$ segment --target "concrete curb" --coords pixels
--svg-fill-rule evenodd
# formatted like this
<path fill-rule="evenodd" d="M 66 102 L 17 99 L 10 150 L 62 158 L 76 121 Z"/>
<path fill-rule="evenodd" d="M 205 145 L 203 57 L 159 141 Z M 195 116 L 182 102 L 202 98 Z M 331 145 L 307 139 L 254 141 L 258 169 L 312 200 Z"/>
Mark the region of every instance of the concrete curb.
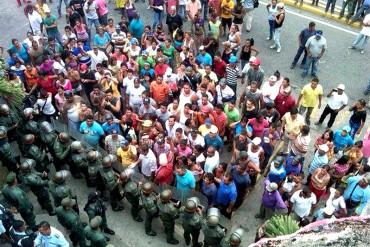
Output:
<path fill-rule="evenodd" d="M 296 2 L 293 0 L 280 0 L 285 4 L 299 9 L 313 13 L 320 16 L 324 16 L 324 13 L 325 7 L 318 6 L 314 6 L 309 3 L 305 2 L 303 2 L 303 5 L 300 5 L 300 2 Z M 335 21 L 340 22 L 344 24 L 352 26 L 356 28 L 361 28 L 362 24 L 361 26 L 362 23 L 358 22 L 352 23 L 354 24 L 349 24 L 349 22 L 346 22 L 346 18 L 344 17 L 340 19 L 338 19 L 338 15 L 336 12 L 332 17 L 329 12 L 325 15 L 325 18 L 331 19 Z"/>

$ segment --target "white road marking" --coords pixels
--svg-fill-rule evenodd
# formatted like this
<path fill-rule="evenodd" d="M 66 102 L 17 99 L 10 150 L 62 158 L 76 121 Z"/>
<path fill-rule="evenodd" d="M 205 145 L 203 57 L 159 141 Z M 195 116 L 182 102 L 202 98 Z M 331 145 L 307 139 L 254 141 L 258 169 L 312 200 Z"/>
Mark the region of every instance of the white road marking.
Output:
<path fill-rule="evenodd" d="M 284 10 L 289 13 L 303 18 L 312 21 L 316 21 L 314 22 L 319 23 L 321 24 L 347 33 L 356 36 L 358 35 L 358 32 L 354 32 L 337 26 L 318 19 L 301 14 L 298 13 L 290 10 Z M 260 1 L 260 5 L 261 4 L 266 6 L 267 4 L 267 3 Z"/>

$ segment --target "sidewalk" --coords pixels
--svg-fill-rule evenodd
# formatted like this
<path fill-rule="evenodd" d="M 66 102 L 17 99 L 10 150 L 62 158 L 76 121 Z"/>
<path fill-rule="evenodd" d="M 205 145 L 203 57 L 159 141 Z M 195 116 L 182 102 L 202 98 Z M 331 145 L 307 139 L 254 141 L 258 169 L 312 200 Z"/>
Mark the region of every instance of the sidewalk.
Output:
<path fill-rule="evenodd" d="M 324 12 L 326 4 L 326 2 L 319 2 L 318 6 L 312 5 L 312 1 L 310 0 L 304 0 L 302 6 L 299 0 L 297 3 L 295 0 L 280 0 L 285 4 L 299 9 L 313 13 L 320 16 L 324 16 Z M 337 4 L 335 8 L 335 11 L 333 16 L 331 16 L 330 11 L 330 10 L 326 13 L 325 18 L 331 19 L 338 22 L 352 26 L 356 28 L 361 28 L 363 22 L 359 21 L 358 21 L 352 24 L 349 24 L 349 20 L 347 23 L 345 16 L 343 18 L 339 19 L 338 20 L 339 13 L 341 10 L 341 6 Z M 347 11 L 346 9 L 345 13 L 345 15 Z"/>

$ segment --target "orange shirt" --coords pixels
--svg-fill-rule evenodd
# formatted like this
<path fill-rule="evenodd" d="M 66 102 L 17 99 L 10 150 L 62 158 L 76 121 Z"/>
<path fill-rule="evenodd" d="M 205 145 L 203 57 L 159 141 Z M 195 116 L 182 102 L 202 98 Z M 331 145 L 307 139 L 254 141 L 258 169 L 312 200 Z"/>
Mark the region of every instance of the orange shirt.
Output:
<path fill-rule="evenodd" d="M 158 83 L 155 81 L 151 83 L 150 88 L 150 92 L 152 96 L 152 98 L 157 102 L 155 103 L 159 104 L 163 102 L 166 101 L 167 98 L 169 93 L 169 85 L 163 82 L 162 83 Z"/>
<path fill-rule="evenodd" d="M 31 72 L 30 72 L 26 69 L 24 72 L 25 77 L 26 81 L 28 87 L 31 88 L 37 83 L 37 79 L 36 74 L 37 76 L 37 70 L 36 68 L 32 68 Z"/>

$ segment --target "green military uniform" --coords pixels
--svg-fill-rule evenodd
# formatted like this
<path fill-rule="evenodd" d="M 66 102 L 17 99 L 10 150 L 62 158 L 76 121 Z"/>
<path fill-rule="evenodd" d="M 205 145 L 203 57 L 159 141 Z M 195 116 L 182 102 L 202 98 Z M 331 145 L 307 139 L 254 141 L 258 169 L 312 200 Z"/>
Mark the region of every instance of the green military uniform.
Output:
<path fill-rule="evenodd" d="M 24 136 L 28 134 L 33 134 L 37 140 L 40 134 L 39 125 L 35 121 L 27 119 L 22 119 L 18 126 L 16 130 L 17 142 L 19 146 L 22 153 L 23 153 L 23 146 L 21 142 L 21 141 L 23 137 Z"/>
<path fill-rule="evenodd" d="M 172 196 L 172 192 L 169 190 L 165 190 L 161 192 L 160 196 L 160 200 L 158 200 L 157 204 L 159 211 L 160 219 L 161 219 L 165 229 L 166 237 L 168 243 L 173 244 L 177 244 L 180 242 L 174 238 L 175 219 L 179 218 L 179 213 L 178 209 L 175 208 L 173 204 L 170 200 Z"/>
<path fill-rule="evenodd" d="M 121 196 L 118 184 L 116 180 L 116 174 L 113 169 L 114 168 L 108 167 L 103 167 L 100 172 L 100 174 L 102 178 L 105 190 L 108 190 L 109 194 L 109 198 L 113 211 L 119 211 L 124 209 L 123 205 L 119 205 L 119 201 L 124 197 Z"/>
<path fill-rule="evenodd" d="M 66 179 L 68 175 L 68 171 L 59 171 L 54 175 L 53 179 L 49 182 L 49 186 L 50 192 L 53 197 L 54 201 L 54 206 L 57 207 L 61 206 L 61 201 L 65 198 L 72 198 L 74 197 L 71 189 L 65 182 Z"/>
<path fill-rule="evenodd" d="M 25 192 L 17 186 L 16 175 L 16 174 L 12 172 L 7 175 L 6 180 L 7 184 L 3 187 L 2 192 L 3 195 L 6 201 L 17 209 L 21 216 L 28 226 L 29 228 L 33 228 L 36 226 L 35 215 L 33 212 L 33 206 Z"/>
<path fill-rule="evenodd" d="M 24 157 L 27 158 L 35 160 L 36 163 L 35 170 L 42 173 L 44 172 L 49 173 L 50 170 L 49 165 L 49 159 L 47 155 L 43 152 L 42 152 L 40 148 L 33 144 L 24 144 L 23 148 L 24 152 Z"/>
<path fill-rule="evenodd" d="M 54 147 L 54 143 L 57 137 L 57 134 L 53 131 L 49 132 L 45 132 L 41 127 L 41 133 L 40 138 L 42 143 L 43 149 L 45 149 L 47 148 L 51 156 L 53 157 L 55 156 Z"/>
<path fill-rule="evenodd" d="M 87 167 L 88 175 L 87 179 L 86 177 L 87 186 L 90 187 L 98 187 L 98 189 L 101 189 L 101 182 L 98 178 L 99 172 L 101 170 L 102 166 L 101 156 L 99 152 L 91 150 L 86 156 L 88 169 Z"/>
<path fill-rule="evenodd" d="M 60 133 L 57 139 L 55 140 L 53 148 L 54 150 L 54 165 L 57 171 L 62 170 L 60 169 L 65 169 L 68 164 L 70 160 L 70 147 L 71 143 L 69 135 L 65 133 Z"/>
<path fill-rule="evenodd" d="M 221 245 L 221 247 L 237 247 L 241 246 L 242 239 L 244 234 L 244 229 L 242 228 L 237 228 L 227 239 L 226 237 L 222 240 Z"/>
<path fill-rule="evenodd" d="M 89 225 L 85 227 L 84 232 L 85 230 L 86 240 L 87 238 L 90 242 L 90 246 L 93 247 L 105 247 L 107 246 L 107 242 L 105 237 L 104 235 L 99 228 L 100 225 L 102 220 L 100 216 L 97 216 L 92 219 L 91 220 Z"/>
<path fill-rule="evenodd" d="M 203 220 L 202 225 L 202 229 L 204 236 L 204 245 L 205 247 L 212 246 L 219 246 L 222 240 L 225 236 L 225 232 L 219 225 L 215 226 L 212 226 L 207 223 L 207 220 Z"/>
<path fill-rule="evenodd" d="M 139 216 L 139 212 L 140 208 L 139 206 L 140 192 L 137 184 L 129 179 L 124 186 L 124 193 L 127 200 L 131 205 L 132 206 L 131 211 L 133 218 L 136 221 L 141 222 L 144 220 Z"/>
<path fill-rule="evenodd" d="M 154 218 L 158 217 L 159 213 L 159 211 L 157 205 L 157 197 L 155 193 L 151 191 L 148 192 L 150 193 L 145 193 L 142 189 L 141 195 L 141 199 L 143 206 L 144 210 L 146 211 L 145 228 L 146 234 L 150 235 L 151 236 L 155 236 L 156 234 L 152 229 L 152 222 Z M 152 182 L 148 182 L 146 183 L 150 183 Z"/>
<path fill-rule="evenodd" d="M 195 247 L 202 246 L 198 242 L 200 231 L 202 224 L 202 218 L 197 212 L 197 206 L 195 203 L 191 202 L 187 202 L 186 206 L 181 207 L 180 210 L 180 215 L 182 219 L 182 224 L 184 231 L 184 236 L 186 244 L 189 245 L 192 238 L 192 243 L 193 247 Z M 190 206 L 194 208 L 189 209 L 189 203 L 194 205 L 190 205 Z"/>
<path fill-rule="evenodd" d="M 25 160 L 21 165 L 21 173 L 19 177 L 22 182 L 22 186 L 23 185 L 29 188 L 34 194 L 37 198 L 38 201 L 41 206 L 41 208 L 47 210 L 48 214 L 50 215 L 54 215 L 54 212 L 52 204 L 50 199 L 48 190 L 46 188 L 48 185 L 48 180 L 44 180 L 43 178 L 43 174 L 37 172 L 31 171 L 33 160 Z M 28 169 L 25 168 L 28 166 Z"/>
<path fill-rule="evenodd" d="M 55 210 L 58 220 L 58 221 L 66 230 L 70 232 L 69 237 L 73 244 L 75 247 L 78 243 L 80 247 L 86 247 L 86 242 L 84 229 L 83 224 L 78 213 L 77 213 L 71 208 L 76 204 L 75 200 L 73 200 L 69 198 L 64 198 L 61 203 L 63 205 L 58 207 Z"/>
<path fill-rule="evenodd" d="M 7 113 L 9 114 L 0 114 L 0 126 L 3 126 L 7 128 L 8 133 L 8 137 L 10 140 L 14 140 L 15 138 L 16 133 L 16 129 L 20 120 L 20 118 L 15 114 L 11 112 Z"/>
<path fill-rule="evenodd" d="M 16 157 L 6 137 L 6 132 L 3 130 L 0 131 L 0 132 L 4 132 L 5 136 L 2 138 L 0 138 L 0 159 L 3 165 L 7 167 L 8 171 L 12 171 L 18 173 L 18 169 L 17 167 L 18 161 L 17 163 Z"/>

